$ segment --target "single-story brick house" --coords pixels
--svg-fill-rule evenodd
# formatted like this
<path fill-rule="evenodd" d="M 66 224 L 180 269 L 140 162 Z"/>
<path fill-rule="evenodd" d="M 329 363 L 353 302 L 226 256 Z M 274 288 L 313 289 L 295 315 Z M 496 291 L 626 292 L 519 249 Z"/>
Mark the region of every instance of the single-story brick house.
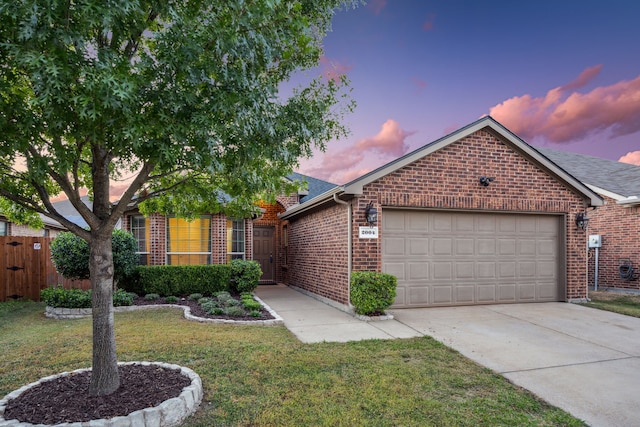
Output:
<path fill-rule="evenodd" d="M 350 271 L 369 270 L 386 272 L 399 277 L 395 307 L 427 307 L 434 306 L 581 300 L 587 297 L 587 232 L 577 226 L 577 217 L 603 204 L 603 199 L 593 190 L 490 117 L 485 117 L 344 185 L 337 186 L 280 214 L 283 246 L 287 257 L 283 267 L 282 282 L 319 296 L 336 305 L 348 308 Z M 377 223 L 368 225 L 365 214 L 368 207 L 377 209 Z"/>
<path fill-rule="evenodd" d="M 589 248 L 589 285 L 595 287 L 597 279 L 598 287 L 608 287 L 640 290 L 640 166 L 633 165 L 599 158 L 543 148 L 538 150 L 544 155 L 578 179 L 604 199 L 605 204 L 593 211 L 588 211 L 588 235 L 601 235 L 601 246 L 598 250 L 598 266 L 596 279 L 596 248 Z M 627 265 L 633 266 L 633 274 L 628 270 Z"/>
<path fill-rule="evenodd" d="M 229 218 L 224 214 L 202 215 L 198 219 L 190 221 L 160 214 L 155 214 L 145 217 L 137 211 L 126 212 L 122 220 L 122 228 L 131 231 L 137 239 L 141 265 L 151 265 L 222 264 L 234 259 L 253 259 L 259 262 L 263 271 L 261 283 L 272 283 L 281 282 L 287 255 L 285 250 L 286 242 L 282 235 L 283 228 L 278 216 L 287 209 L 305 202 L 335 185 L 321 180 L 295 173 L 285 178 L 291 181 L 306 182 L 307 189 L 288 196 L 278 196 L 275 204 L 260 203 L 262 214 L 259 218 Z"/>

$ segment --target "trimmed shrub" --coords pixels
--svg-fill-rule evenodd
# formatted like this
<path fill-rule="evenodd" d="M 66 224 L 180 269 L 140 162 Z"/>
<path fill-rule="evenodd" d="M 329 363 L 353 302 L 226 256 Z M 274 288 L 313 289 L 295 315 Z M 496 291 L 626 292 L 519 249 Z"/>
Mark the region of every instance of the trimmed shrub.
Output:
<path fill-rule="evenodd" d="M 229 265 L 196 265 L 174 266 L 168 265 L 166 266 L 138 266 L 138 271 L 139 279 L 138 286 L 143 289 L 143 293 L 157 293 L 162 296 L 177 295 L 183 296 L 198 293 L 205 295 L 211 295 L 220 291 L 227 290 L 229 286 L 231 271 Z"/>
<path fill-rule="evenodd" d="M 259 284 L 259 280 L 262 275 L 262 271 L 258 262 L 257 261 L 239 260 L 231 260 L 231 290 L 238 293 L 249 292 L 253 292 Z"/>
<path fill-rule="evenodd" d="M 165 298 L 165 302 L 170 304 L 177 303 L 179 300 L 179 298 L 175 296 L 168 296 Z"/>
<path fill-rule="evenodd" d="M 65 289 L 60 285 L 55 287 L 49 287 L 42 289 L 40 293 L 41 299 L 45 302 L 47 306 L 53 307 L 70 308 L 91 308 L 92 306 L 91 291 L 84 291 L 80 289 Z"/>
<path fill-rule="evenodd" d="M 355 309 L 356 313 L 364 315 L 382 313 L 393 304 L 396 294 L 397 278 L 389 274 L 369 271 L 354 271 L 351 276 L 350 291 L 350 299 Z"/>
<path fill-rule="evenodd" d="M 248 310 L 260 310 L 262 306 L 258 301 L 252 300 L 243 300 L 242 303 L 244 307 Z"/>
<path fill-rule="evenodd" d="M 52 241 L 50 247 L 52 260 L 58 272 L 68 279 L 90 279 L 89 264 L 89 243 L 71 232 L 62 232 Z M 112 243 L 114 270 L 114 283 L 116 284 L 124 280 L 128 276 L 134 273 L 137 265 L 138 256 L 136 254 L 136 240 L 132 234 L 124 230 L 114 229 L 112 235 Z"/>
<path fill-rule="evenodd" d="M 66 308 L 92 308 L 92 294 L 91 290 L 84 291 L 80 289 L 66 289 L 60 285 L 59 286 L 46 288 L 41 291 L 41 299 L 45 302 L 47 306 Z M 113 294 L 113 306 L 129 306 L 133 304 L 134 296 L 127 292 L 121 289 L 117 289 Z"/>
<path fill-rule="evenodd" d="M 189 300 L 196 300 L 196 301 L 204 297 L 203 296 L 201 293 L 192 293 L 194 294 L 190 294 L 188 297 Z"/>
<path fill-rule="evenodd" d="M 160 297 L 160 295 L 156 293 L 149 293 L 144 296 L 144 299 L 150 301 L 158 300 Z"/>
<path fill-rule="evenodd" d="M 122 289 L 117 289 L 113 294 L 113 307 L 124 306 L 131 306 L 135 297 L 135 294 L 129 293 Z"/>

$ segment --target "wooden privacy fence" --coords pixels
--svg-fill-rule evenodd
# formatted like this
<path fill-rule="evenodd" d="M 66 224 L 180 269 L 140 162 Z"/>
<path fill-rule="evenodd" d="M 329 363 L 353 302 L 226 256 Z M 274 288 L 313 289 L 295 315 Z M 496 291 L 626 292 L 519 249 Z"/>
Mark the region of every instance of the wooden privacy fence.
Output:
<path fill-rule="evenodd" d="M 61 284 L 66 288 L 73 288 L 90 289 L 90 281 L 86 280 L 81 281 L 64 279 L 56 270 L 51 259 L 50 246 L 51 238 L 43 237 L 0 236 L 0 301 L 5 301 L 13 299 L 30 300 L 40 300 L 40 290 L 46 287 Z"/>

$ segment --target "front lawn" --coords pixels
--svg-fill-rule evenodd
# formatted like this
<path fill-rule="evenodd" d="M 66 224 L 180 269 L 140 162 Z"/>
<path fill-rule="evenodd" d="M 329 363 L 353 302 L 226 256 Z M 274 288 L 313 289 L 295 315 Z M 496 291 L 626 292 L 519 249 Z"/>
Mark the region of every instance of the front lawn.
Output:
<path fill-rule="evenodd" d="M 590 291 L 589 294 L 590 302 L 583 304 L 590 307 L 591 307 L 636 317 L 640 317 L 640 294 L 627 294 L 619 292 L 607 291 Z"/>
<path fill-rule="evenodd" d="M 286 328 L 203 324 L 183 320 L 182 311 L 167 309 L 116 314 L 116 333 L 120 361 L 161 361 L 190 367 L 202 377 L 205 397 L 196 415 L 188 420 L 186 426 L 291 426 L 312 425 L 341 426 L 469 426 L 485 425 L 530 426 L 585 425 L 566 413 L 543 402 L 494 373 L 475 364 L 429 337 L 400 340 L 371 340 L 362 342 L 305 344 L 298 341 Z M 0 397 L 40 377 L 89 366 L 91 359 L 91 319 L 53 320 L 43 317 L 44 307 L 41 303 L 0 303 Z"/>

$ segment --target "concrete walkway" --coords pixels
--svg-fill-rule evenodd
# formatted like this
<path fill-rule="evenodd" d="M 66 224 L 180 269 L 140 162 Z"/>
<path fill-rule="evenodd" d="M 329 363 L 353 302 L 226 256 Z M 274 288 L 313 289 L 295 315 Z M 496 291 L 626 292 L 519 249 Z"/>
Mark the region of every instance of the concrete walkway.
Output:
<path fill-rule="evenodd" d="M 282 317 L 286 326 L 303 342 L 344 341 L 371 339 L 407 338 L 428 335 L 455 349 L 468 358 L 501 374 L 514 383 L 531 391 L 550 403 L 563 409 L 592 426 L 640 426 L 640 319 L 564 303 L 523 304 L 390 310 L 395 320 L 364 322 L 346 313 L 285 286 L 260 286 L 255 293 Z"/>

